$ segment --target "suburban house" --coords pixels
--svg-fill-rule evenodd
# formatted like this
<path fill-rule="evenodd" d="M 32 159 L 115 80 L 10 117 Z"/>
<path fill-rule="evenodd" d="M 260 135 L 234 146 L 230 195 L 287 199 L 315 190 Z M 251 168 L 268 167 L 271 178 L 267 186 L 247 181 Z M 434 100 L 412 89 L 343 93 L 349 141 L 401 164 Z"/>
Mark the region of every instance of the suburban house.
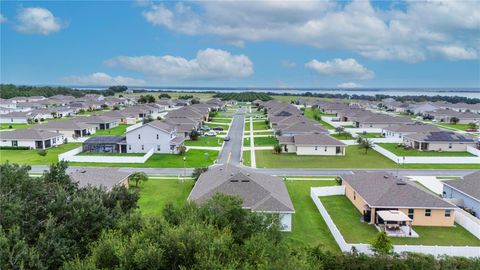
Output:
<path fill-rule="evenodd" d="M 25 112 L 9 112 L 11 113 L 4 114 L 0 114 L 0 124 L 24 124 L 28 123 L 28 119 L 30 118 L 29 113 Z"/>
<path fill-rule="evenodd" d="M 136 114 L 125 110 L 114 110 L 106 112 L 103 115 L 108 117 L 115 118 L 119 119 L 120 123 L 125 124 L 136 124 L 137 120 Z"/>
<path fill-rule="evenodd" d="M 408 110 L 414 114 L 417 115 L 424 114 L 431 111 L 435 111 L 439 109 L 440 109 L 440 107 L 436 105 L 429 103 L 417 103 L 409 106 Z"/>
<path fill-rule="evenodd" d="M 79 117 L 72 119 L 72 121 L 76 122 L 85 123 L 93 125 L 95 125 L 97 130 L 104 130 L 114 128 L 118 126 L 120 122 L 120 119 L 116 117 L 112 117 L 103 115 L 91 115 L 93 116 Z"/>
<path fill-rule="evenodd" d="M 0 146 L 15 147 L 29 147 L 32 149 L 45 149 L 57 146 L 64 143 L 64 135 L 60 133 L 34 129 L 30 128 L 28 129 L 19 129 L 11 131 L 5 132 L 0 132 Z"/>
<path fill-rule="evenodd" d="M 340 111 L 346 109 L 350 107 L 349 104 L 341 102 L 327 102 L 319 104 L 319 108 L 322 113 L 327 114 L 335 114 L 335 115 Z"/>
<path fill-rule="evenodd" d="M 185 137 L 177 134 L 177 129 L 173 126 L 162 121 L 156 120 L 129 130 L 126 134 L 127 152 L 130 153 L 146 153 L 152 149 L 153 149 L 155 153 L 177 153 L 177 148 L 183 144 Z"/>
<path fill-rule="evenodd" d="M 82 143 L 82 152 L 105 153 L 127 153 L 127 145 L 125 136 L 94 136 L 89 138 Z"/>
<path fill-rule="evenodd" d="M 128 178 L 132 173 L 126 171 L 122 171 L 117 168 L 106 168 L 86 167 L 76 168 L 67 168 L 67 174 L 73 182 L 77 182 L 80 188 L 81 187 L 91 186 L 104 188 L 108 191 L 112 189 L 116 186 L 120 186 L 129 187 Z"/>
<path fill-rule="evenodd" d="M 462 179 L 456 180 L 443 181 L 443 197 L 450 200 L 453 203 L 469 212 L 474 216 L 480 219 L 480 171 L 478 171 L 465 176 Z"/>
<path fill-rule="evenodd" d="M 422 151 L 448 151 L 452 152 L 459 151 L 467 151 L 467 148 L 470 147 L 476 148 L 479 140 L 476 140 L 472 137 L 468 135 L 447 131 L 432 131 L 430 132 L 420 133 L 416 133 L 408 134 L 403 136 L 403 145 Z"/>
<path fill-rule="evenodd" d="M 373 172 L 357 171 L 350 175 L 342 175 L 342 184 L 345 188 L 345 195 L 360 212 L 364 221 L 378 226 L 394 234 L 402 234 L 406 236 L 411 234 L 411 226 L 438 226 L 449 227 L 454 226 L 454 212 L 456 207 L 412 182 L 386 172 Z"/>
<path fill-rule="evenodd" d="M 455 118 L 458 119 L 458 124 L 478 123 L 480 120 L 480 114 L 475 113 L 471 112 L 459 112 L 454 110 L 448 109 L 443 109 L 435 111 L 429 112 L 425 114 L 428 115 L 432 117 L 439 122 L 449 123 L 454 122 L 451 120 Z"/>
<path fill-rule="evenodd" d="M 324 128 L 321 125 L 317 124 L 313 124 L 309 122 L 298 122 L 293 124 L 287 125 L 281 125 L 274 127 L 275 131 L 281 130 L 280 131 L 282 136 L 291 136 L 303 134 L 311 134 L 328 133 L 328 130 Z"/>
<path fill-rule="evenodd" d="M 259 213 L 278 214 L 279 220 L 283 231 L 292 231 L 292 216 L 295 212 L 290 196 L 282 179 L 272 176 L 264 174 L 249 172 L 234 166 L 227 165 L 209 169 L 208 171 L 202 174 L 196 182 L 187 200 L 196 202 L 201 204 L 212 197 L 215 193 L 221 193 L 240 197 L 243 202 L 243 208 Z"/>
<path fill-rule="evenodd" d="M 357 128 L 383 128 L 398 124 L 402 124 L 413 123 L 413 121 L 407 118 L 401 117 L 397 117 L 385 114 L 371 114 L 366 116 L 356 117 L 353 118 L 354 126 Z"/>
<path fill-rule="evenodd" d="M 406 135 L 410 134 L 417 133 L 436 131 L 441 131 L 441 129 L 433 125 L 421 123 L 422 122 L 414 122 L 416 123 L 408 124 L 401 124 L 389 126 L 382 129 L 382 134 L 387 138 L 401 138 Z"/>
<path fill-rule="evenodd" d="M 76 122 L 71 120 L 60 120 L 56 121 L 50 121 L 47 123 L 32 126 L 34 129 L 43 130 L 54 132 L 61 133 L 67 138 L 83 137 L 88 136 L 96 132 L 96 126 L 94 125 L 80 122 Z"/>
<path fill-rule="evenodd" d="M 283 146 L 283 151 L 289 153 L 295 153 L 298 155 L 319 155 L 334 156 L 345 155 L 346 145 L 342 142 L 328 135 L 324 134 L 301 134 L 303 135 L 285 136 L 278 136 L 279 144 Z"/>

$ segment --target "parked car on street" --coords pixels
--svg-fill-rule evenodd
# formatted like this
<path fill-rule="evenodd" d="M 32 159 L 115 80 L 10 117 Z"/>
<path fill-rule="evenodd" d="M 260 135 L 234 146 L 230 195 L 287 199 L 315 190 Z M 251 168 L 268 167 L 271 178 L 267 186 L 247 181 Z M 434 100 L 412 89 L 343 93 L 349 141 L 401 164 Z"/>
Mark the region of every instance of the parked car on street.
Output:
<path fill-rule="evenodd" d="M 215 126 L 217 127 L 213 127 L 213 130 L 218 131 L 223 131 L 224 129 L 224 128 L 220 126 Z"/>
<path fill-rule="evenodd" d="M 225 136 L 227 137 L 224 137 L 224 141 L 230 141 L 230 137 L 229 136 Z"/>

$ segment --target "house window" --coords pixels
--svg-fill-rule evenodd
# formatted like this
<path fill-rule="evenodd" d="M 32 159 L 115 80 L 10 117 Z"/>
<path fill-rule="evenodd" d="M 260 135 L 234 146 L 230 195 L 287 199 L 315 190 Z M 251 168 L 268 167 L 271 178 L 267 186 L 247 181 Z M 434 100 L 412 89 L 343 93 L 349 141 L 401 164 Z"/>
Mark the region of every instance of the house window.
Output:
<path fill-rule="evenodd" d="M 327 151 L 327 147 L 324 147 L 324 151 L 326 152 Z"/>
<path fill-rule="evenodd" d="M 131 145 L 128 145 L 128 150 L 131 150 Z"/>
<path fill-rule="evenodd" d="M 144 150 L 144 145 L 143 146 L 142 144 L 141 149 Z"/>
<path fill-rule="evenodd" d="M 450 142 L 449 147 L 450 150 L 452 148 L 452 144 Z"/>
<path fill-rule="evenodd" d="M 12 140 L 12 146 L 14 147 L 18 146 L 18 141 L 16 140 Z"/>
<path fill-rule="evenodd" d="M 353 195 L 354 200 L 356 200 L 356 192 L 354 190 Z"/>
<path fill-rule="evenodd" d="M 160 147 L 161 149 L 160 145 L 157 145 L 157 151 L 160 151 Z"/>
<path fill-rule="evenodd" d="M 444 216 L 445 214 L 445 217 L 450 217 L 451 215 L 451 209 L 446 209 L 445 212 Z"/>
<path fill-rule="evenodd" d="M 157 141 L 159 138 L 159 134 L 157 134 L 156 137 Z"/>
<path fill-rule="evenodd" d="M 141 135 L 139 133 L 138 135 L 138 139 L 141 139 Z"/>
<path fill-rule="evenodd" d="M 336 154 L 341 154 L 341 147 L 336 147 Z"/>
<path fill-rule="evenodd" d="M 414 216 L 414 209 L 408 209 L 408 217 L 413 220 Z"/>
<path fill-rule="evenodd" d="M 425 216 L 430 217 L 431 215 L 431 209 L 425 209 Z"/>
<path fill-rule="evenodd" d="M 315 152 L 317 150 L 317 146 L 315 146 Z"/>

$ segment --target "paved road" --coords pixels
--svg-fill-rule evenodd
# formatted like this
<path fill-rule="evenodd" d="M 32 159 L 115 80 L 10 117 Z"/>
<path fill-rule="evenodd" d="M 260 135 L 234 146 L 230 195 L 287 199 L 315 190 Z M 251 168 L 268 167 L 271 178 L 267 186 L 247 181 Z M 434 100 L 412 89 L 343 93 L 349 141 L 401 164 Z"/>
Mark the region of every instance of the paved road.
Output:
<path fill-rule="evenodd" d="M 223 149 L 220 154 L 218 159 L 217 164 L 225 164 L 228 162 L 233 165 L 240 165 L 242 147 L 243 143 L 243 139 L 244 121 L 246 111 L 246 107 L 240 107 L 237 111 L 233 116 L 233 118 L 228 134 L 231 140 L 224 143 Z"/>

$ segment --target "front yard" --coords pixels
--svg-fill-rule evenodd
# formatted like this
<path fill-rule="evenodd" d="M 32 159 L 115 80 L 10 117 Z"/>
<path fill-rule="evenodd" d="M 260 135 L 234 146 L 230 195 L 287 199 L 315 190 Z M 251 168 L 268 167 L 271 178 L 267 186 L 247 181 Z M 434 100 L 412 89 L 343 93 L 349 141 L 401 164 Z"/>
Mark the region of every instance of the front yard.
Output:
<path fill-rule="evenodd" d="M 0 124 L 0 130 L 7 129 L 18 129 L 29 128 L 33 126 L 34 125 L 26 124 Z"/>
<path fill-rule="evenodd" d="M 266 122 L 264 121 L 259 121 L 255 122 L 254 120 L 253 125 L 253 130 L 267 130 L 271 128 L 266 124 Z M 249 122 L 248 125 L 250 124 Z"/>
<path fill-rule="evenodd" d="M 186 140 L 184 144 L 186 145 L 184 146 L 206 146 L 217 147 L 222 145 L 223 141 L 223 139 L 219 137 L 213 137 L 203 136 L 199 136 L 197 140 L 196 141 L 190 140 Z"/>
<path fill-rule="evenodd" d="M 32 165 L 49 165 L 58 162 L 58 155 L 60 154 L 81 146 L 81 143 L 67 143 L 53 148 L 47 149 L 47 153 L 46 156 L 40 156 L 37 150 L 0 150 L 0 162 L 4 164 L 7 160 L 11 163 L 25 164 Z"/>
<path fill-rule="evenodd" d="M 230 124 L 232 122 L 232 118 L 226 119 L 222 117 L 214 117 L 216 118 L 212 118 L 210 122 L 223 123 Z"/>
<path fill-rule="evenodd" d="M 315 180 L 317 181 L 305 180 L 292 180 L 285 182 L 296 212 L 293 214 L 292 225 L 292 232 L 284 234 L 285 237 L 295 245 L 310 246 L 320 245 L 324 249 L 332 251 L 339 251 L 339 249 L 325 222 L 319 213 L 315 205 L 310 197 L 310 187 L 330 186 L 335 185 L 335 181 Z"/>
<path fill-rule="evenodd" d="M 440 152 L 434 151 L 421 151 L 414 149 L 406 149 L 402 147 L 396 147 L 399 145 L 395 143 L 379 143 L 378 145 L 383 148 L 384 148 L 389 151 L 398 156 L 442 156 L 446 157 L 453 156 L 474 156 L 474 155 L 470 153 L 465 151 L 461 152 L 452 152 L 444 151 Z"/>
<path fill-rule="evenodd" d="M 278 140 L 273 136 L 269 137 L 254 137 L 254 146 L 272 146 L 277 144 L 278 142 Z M 249 136 L 244 138 L 244 146 L 250 146 L 250 138 Z"/>
<path fill-rule="evenodd" d="M 383 138 L 383 137 L 382 133 L 359 133 L 357 134 L 363 138 Z"/>
<path fill-rule="evenodd" d="M 175 178 L 169 179 L 159 179 L 149 178 L 148 182 L 141 183 L 138 188 L 132 183 L 130 183 L 131 189 L 138 189 L 140 193 L 140 197 L 138 203 L 140 212 L 147 216 L 157 216 L 161 215 L 166 203 L 171 202 L 176 206 L 180 206 L 187 202 L 187 198 L 194 184 L 193 180 L 187 180 L 181 181 Z"/>
<path fill-rule="evenodd" d="M 374 226 L 360 221 L 362 215 L 354 206 L 346 196 L 342 195 L 333 196 L 319 197 L 322 203 L 347 242 L 350 243 L 363 243 L 368 244 L 375 236 L 378 231 Z M 417 232 L 420 237 L 416 238 L 404 238 L 392 237 L 391 239 L 394 244 L 423 245 L 470 246 L 480 246 L 480 241 L 459 225 L 455 227 L 440 227 L 414 226 L 413 230 Z"/>

